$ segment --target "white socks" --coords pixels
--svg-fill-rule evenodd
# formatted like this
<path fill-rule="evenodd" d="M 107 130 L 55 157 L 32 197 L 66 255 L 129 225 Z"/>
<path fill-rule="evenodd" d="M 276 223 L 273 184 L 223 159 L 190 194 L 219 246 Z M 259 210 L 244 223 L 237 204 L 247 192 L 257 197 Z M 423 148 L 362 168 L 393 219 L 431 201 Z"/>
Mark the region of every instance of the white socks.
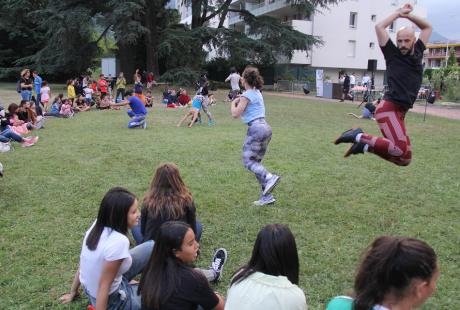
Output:
<path fill-rule="evenodd" d="M 359 143 L 362 135 L 364 134 L 360 133 L 358 134 L 357 135 L 355 139 L 355 142 Z"/>

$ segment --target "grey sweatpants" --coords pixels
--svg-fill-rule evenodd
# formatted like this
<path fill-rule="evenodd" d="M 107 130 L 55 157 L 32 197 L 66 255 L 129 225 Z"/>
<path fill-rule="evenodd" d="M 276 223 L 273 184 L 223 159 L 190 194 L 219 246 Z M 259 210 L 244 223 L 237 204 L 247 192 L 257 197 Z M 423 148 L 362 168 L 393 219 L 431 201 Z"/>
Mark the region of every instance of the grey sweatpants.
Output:
<path fill-rule="evenodd" d="M 272 130 L 264 118 L 252 121 L 248 127 L 247 134 L 243 147 L 242 159 L 244 167 L 254 173 L 263 191 L 266 183 L 266 177 L 269 172 L 261 163 L 262 160 L 267 150 L 267 148 L 272 136 Z"/>

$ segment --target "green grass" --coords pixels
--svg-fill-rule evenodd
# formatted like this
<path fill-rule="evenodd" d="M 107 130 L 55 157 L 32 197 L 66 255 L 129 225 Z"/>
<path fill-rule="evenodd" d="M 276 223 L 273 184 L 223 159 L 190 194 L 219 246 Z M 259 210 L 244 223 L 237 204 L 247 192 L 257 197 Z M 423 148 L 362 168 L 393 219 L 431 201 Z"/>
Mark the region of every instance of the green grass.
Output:
<path fill-rule="evenodd" d="M 229 116 L 229 106 L 220 102 L 211 110 L 217 121 L 217 127 L 197 126 L 191 129 L 174 127 L 186 110 L 173 110 L 156 107 L 150 110 L 148 130 L 126 130 L 128 118 L 123 111 L 93 111 L 81 114 L 71 119 L 51 119 L 46 124 L 46 129 L 39 131 L 40 140 L 35 147 L 24 149 L 17 146 L 14 152 L 0 154 L 0 160 L 6 168 L 5 176 L 0 182 L 0 304 L 2 309 L 83 309 L 86 304 L 84 297 L 68 306 L 59 306 L 58 299 L 69 287 L 78 262 L 83 234 L 95 218 L 101 198 L 108 189 L 114 186 L 124 186 L 141 197 L 148 187 L 156 166 L 163 162 L 176 162 L 198 205 L 198 217 L 204 225 L 199 266 L 208 266 L 214 248 L 227 247 L 229 254 L 223 280 L 215 289 L 225 295 L 233 271 L 248 260 L 258 230 L 267 223 L 287 223 L 295 234 L 301 263 L 300 284 L 305 293 L 310 309 L 324 309 L 328 299 L 351 290 L 355 269 L 362 251 L 377 236 L 384 234 L 411 236 L 423 239 L 435 248 L 439 256 L 441 274 L 437 291 L 423 309 L 460 309 L 458 294 L 460 290 L 460 232 L 459 211 L 460 191 L 460 122 L 430 117 L 424 123 L 421 115 L 410 113 L 407 117 L 407 125 L 413 146 L 413 161 L 410 166 L 401 168 L 370 154 L 343 159 L 344 146 L 333 146 L 335 136 L 351 126 L 358 124 L 371 133 L 378 133 L 375 122 L 352 119 L 344 114 L 357 109 L 349 105 L 325 103 L 266 96 L 267 116 L 273 130 L 273 137 L 264 164 L 268 169 L 281 175 L 283 180 L 274 192 L 278 202 L 272 207 L 254 208 L 250 203 L 258 198 L 258 187 L 254 176 L 242 167 L 241 150 L 247 127 Z M 18 101 L 12 84 L 1 84 L 0 99 L 4 103 Z M 226 92 L 221 92 L 217 97 L 223 99 Z"/>

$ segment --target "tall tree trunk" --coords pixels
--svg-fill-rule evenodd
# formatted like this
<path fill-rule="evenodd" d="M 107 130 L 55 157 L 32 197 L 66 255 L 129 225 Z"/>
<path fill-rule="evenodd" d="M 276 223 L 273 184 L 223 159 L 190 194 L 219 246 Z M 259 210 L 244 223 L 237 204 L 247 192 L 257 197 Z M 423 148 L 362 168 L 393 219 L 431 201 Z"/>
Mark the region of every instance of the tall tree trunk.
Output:
<path fill-rule="evenodd" d="M 157 25 L 157 9 L 155 6 L 155 1 L 146 1 L 147 7 L 145 13 L 145 26 L 150 30 L 145 34 L 146 56 L 146 72 L 153 72 L 155 76 L 159 76 L 159 68 L 157 48 L 158 44 L 159 35 Z"/>
<path fill-rule="evenodd" d="M 135 57 L 133 57 L 133 51 L 134 47 L 129 45 L 126 45 L 120 42 L 117 43 L 118 47 L 119 70 L 124 73 L 124 75 L 128 83 L 133 83 L 132 78 L 135 68 L 136 64 L 135 63 Z"/>

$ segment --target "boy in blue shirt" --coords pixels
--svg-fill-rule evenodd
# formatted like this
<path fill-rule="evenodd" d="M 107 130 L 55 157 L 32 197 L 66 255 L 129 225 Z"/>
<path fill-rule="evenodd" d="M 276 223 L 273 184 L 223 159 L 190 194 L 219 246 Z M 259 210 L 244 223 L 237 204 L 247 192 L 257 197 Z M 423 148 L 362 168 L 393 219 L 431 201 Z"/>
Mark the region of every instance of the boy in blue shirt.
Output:
<path fill-rule="evenodd" d="M 147 126 L 145 118 L 148 113 L 142 101 L 138 97 L 134 96 L 132 90 L 128 90 L 125 94 L 125 100 L 117 104 L 111 104 L 112 107 L 118 107 L 122 106 L 129 105 L 130 107 L 127 112 L 128 116 L 132 119 L 128 123 L 128 128 L 132 128 L 141 127 L 145 129 Z"/>

